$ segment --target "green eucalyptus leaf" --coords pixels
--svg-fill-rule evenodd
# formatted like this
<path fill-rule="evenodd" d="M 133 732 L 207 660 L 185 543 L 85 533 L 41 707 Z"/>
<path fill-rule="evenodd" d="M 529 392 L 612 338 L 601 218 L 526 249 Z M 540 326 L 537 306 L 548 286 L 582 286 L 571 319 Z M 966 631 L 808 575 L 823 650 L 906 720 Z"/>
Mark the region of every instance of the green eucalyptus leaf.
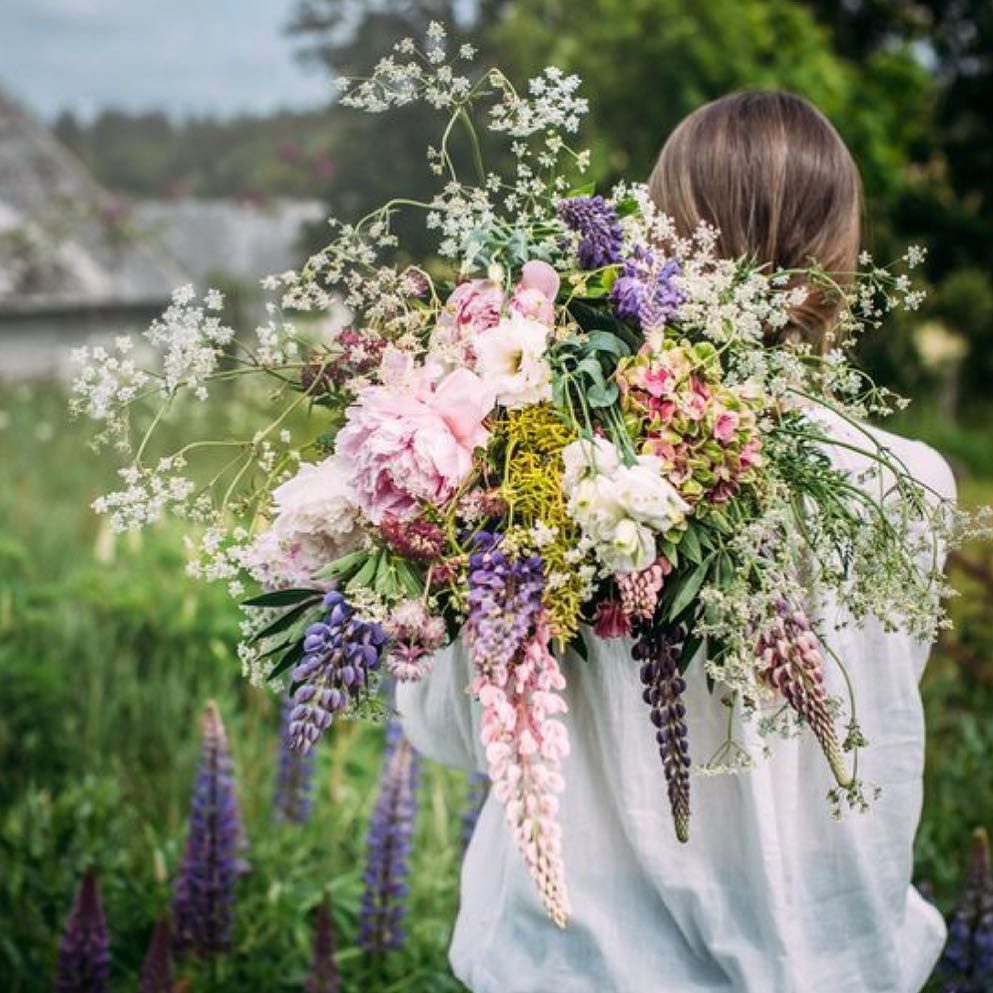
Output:
<path fill-rule="evenodd" d="M 306 600 L 313 600 L 323 596 L 322 591 L 311 588 L 289 588 L 259 595 L 243 601 L 241 606 L 252 607 L 276 607 L 293 605 Z"/>

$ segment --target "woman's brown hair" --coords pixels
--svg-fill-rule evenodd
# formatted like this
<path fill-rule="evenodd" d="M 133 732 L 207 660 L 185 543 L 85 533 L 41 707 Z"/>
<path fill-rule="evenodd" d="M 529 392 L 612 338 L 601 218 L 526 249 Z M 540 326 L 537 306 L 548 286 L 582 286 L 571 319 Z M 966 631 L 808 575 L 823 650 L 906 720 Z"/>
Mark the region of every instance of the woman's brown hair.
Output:
<path fill-rule="evenodd" d="M 862 192 L 858 170 L 846 145 L 827 118 L 804 98 L 781 91 L 736 92 L 706 105 L 684 118 L 667 140 L 649 180 L 650 193 L 657 206 L 674 220 L 677 232 L 688 237 L 702 220 L 719 229 L 717 252 L 726 259 L 750 258 L 776 269 L 807 268 L 814 262 L 843 281 L 856 267 L 861 235 Z M 818 348 L 837 313 L 840 301 L 813 289 L 804 304 L 794 311 L 792 325 L 776 336 L 804 340 Z"/>

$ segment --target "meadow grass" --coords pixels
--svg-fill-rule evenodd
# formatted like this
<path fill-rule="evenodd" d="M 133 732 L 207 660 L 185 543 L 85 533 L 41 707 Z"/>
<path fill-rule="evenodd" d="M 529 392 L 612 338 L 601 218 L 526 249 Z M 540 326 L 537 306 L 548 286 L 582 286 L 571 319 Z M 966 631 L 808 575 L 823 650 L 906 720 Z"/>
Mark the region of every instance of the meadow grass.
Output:
<path fill-rule="evenodd" d="M 154 920 L 167 906 L 184 836 L 186 812 L 199 747 L 198 716 L 207 699 L 216 699 L 229 730 L 248 835 L 250 872 L 240 881 L 235 950 L 217 971 L 188 971 L 192 992 L 229 990 L 250 993 L 300 989 L 309 958 L 311 913 L 326 892 L 331 897 L 346 990 L 447 992 L 462 989 L 448 971 L 446 951 L 456 910 L 460 858 L 459 820 L 468 787 L 462 774 L 424 763 L 413 863 L 408 942 L 402 950 L 374 960 L 355 949 L 365 831 L 379 775 L 382 728 L 338 723 L 319 752 L 314 813 L 304 826 L 272 824 L 271 803 L 279 717 L 275 697 L 244 682 L 234 651 L 239 615 L 223 588 L 199 585 L 185 577 L 179 535 L 165 524 L 139 536 L 114 536 L 88 508 L 93 498 L 113 485 L 113 460 L 85 448 L 86 426 L 68 423 L 63 396 L 54 387 L 7 387 L 0 405 L 0 769 L 0 989 L 12 993 L 49 989 L 61 924 L 79 873 L 90 864 L 99 869 L 113 941 L 115 991 L 133 990 Z M 993 827 L 993 730 L 987 717 L 993 698 L 988 590 L 979 579 L 962 577 L 964 596 L 953 605 L 960 629 L 938 649 L 925 677 L 929 738 L 925 811 L 917 847 L 919 877 L 932 880 L 939 902 L 947 908 L 956 894 L 970 831 L 980 822 Z M 964 502 L 977 503 L 993 494 L 990 483 L 968 477 L 962 489 Z"/>

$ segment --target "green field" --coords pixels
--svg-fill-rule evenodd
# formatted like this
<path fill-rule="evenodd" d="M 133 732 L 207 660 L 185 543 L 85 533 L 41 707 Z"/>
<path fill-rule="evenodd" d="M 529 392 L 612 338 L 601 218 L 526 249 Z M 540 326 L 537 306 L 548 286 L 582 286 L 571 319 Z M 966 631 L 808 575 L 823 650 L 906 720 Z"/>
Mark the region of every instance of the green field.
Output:
<path fill-rule="evenodd" d="M 198 751 L 198 714 L 209 697 L 217 700 L 230 732 L 249 839 L 251 872 L 240 880 L 236 950 L 214 970 L 187 970 L 192 991 L 298 991 L 309 961 L 311 912 L 326 892 L 332 900 L 346 990 L 446 991 L 460 988 L 447 971 L 446 950 L 457 901 L 460 816 L 468 787 L 463 776 L 426 763 L 422 777 L 407 945 L 401 950 L 374 961 L 354 949 L 366 822 L 375 797 L 382 729 L 339 724 L 320 753 L 314 814 L 305 827 L 272 825 L 270 807 L 277 744 L 278 708 L 273 697 L 244 683 L 234 651 L 238 617 L 223 589 L 202 587 L 185 577 L 178 533 L 164 526 L 141 537 L 113 536 L 88 509 L 89 501 L 113 484 L 112 461 L 85 448 L 85 427 L 67 422 L 63 397 L 54 388 L 5 387 L 0 405 L 0 743 L 0 984 L 5 993 L 50 989 L 59 932 L 79 873 L 90 864 L 99 870 L 113 942 L 115 990 L 133 990 L 154 920 L 166 908 L 181 849 L 188 798 Z M 943 907 L 954 901 L 970 832 L 980 822 L 993 826 L 993 726 L 988 718 L 993 702 L 993 626 L 989 618 L 988 554 L 972 550 L 973 579 L 961 574 L 963 595 L 953 606 L 961 627 L 939 650 L 925 678 L 930 735 L 926 810 L 918 844 L 918 878 L 930 880 Z M 963 498 L 976 503 L 992 490 L 984 479 L 985 435 L 941 429 L 964 475 Z M 921 421 L 917 428 L 937 438 L 938 430 Z"/>

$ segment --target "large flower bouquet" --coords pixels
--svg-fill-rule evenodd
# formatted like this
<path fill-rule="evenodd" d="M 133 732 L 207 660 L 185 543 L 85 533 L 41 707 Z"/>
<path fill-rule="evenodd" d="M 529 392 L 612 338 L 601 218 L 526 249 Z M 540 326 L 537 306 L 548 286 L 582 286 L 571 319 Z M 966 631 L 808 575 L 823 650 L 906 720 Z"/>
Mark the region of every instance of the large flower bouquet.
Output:
<path fill-rule="evenodd" d="M 581 665 L 589 638 L 630 638 L 680 840 L 689 833 L 691 754 L 683 701 L 685 668 L 702 665 L 716 700 L 769 727 L 802 724 L 818 739 L 838 783 L 831 799 L 862 807 L 855 701 L 828 698 L 825 665 L 845 666 L 828 648 L 817 609 L 831 597 L 856 621 L 871 614 L 927 638 L 940 623 L 943 586 L 932 548 L 961 531 L 963 522 L 860 426 L 866 416 L 884 414 L 893 400 L 848 364 L 847 346 L 890 307 L 920 302 L 907 277 L 863 259 L 864 273 L 782 272 L 715 256 L 713 229 L 681 237 L 640 186 L 621 185 L 605 197 L 573 184 L 589 158 L 568 144 L 586 107 L 576 79 L 549 67 L 520 95 L 498 69 L 464 77 L 457 67 L 472 51 L 447 58 L 443 30 L 433 24 L 423 49 L 407 40 L 341 98 L 372 113 L 423 99 L 443 113 L 442 138 L 427 154 L 441 186 L 432 202 L 393 201 L 354 225 L 332 221 L 333 240 L 300 270 L 269 279 L 269 318 L 253 336 L 239 336 L 221 320 L 221 295 L 183 288 L 145 337 L 162 361 L 142 369 L 128 340 L 84 351 L 74 403 L 129 453 L 122 489 L 96 502 L 119 529 L 138 528 L 170 512 L 190 521 L 193 571 L 230 582 L 235 596 L 255 582 L 241 653 L 249 676 L 285 686 L 292 695 L 291 735 L 298 750 L 310 750 L 337 715 L 381 712 L 380 681 L 424 679 L 439 648 L 461 637 L 471 656 L 490 780 L 549 915 L 562 925 L 570 912 L 556 810 L 568 741 L 562 716 L 569 665 Z M 185 395 L 203 401 L 210 383 L 263 376 L 273 383 L 248 437 L 200 437 L 169 453 L 156 448 L 159 430 Z M 874 485 L 831 466 L 824 409 L 856 428 Z M 836 297 L 840 317 L 826 348 L 812 348 L 790 331 L 809 295 Z M 392 230 L 396 211 L 419 209 L 440 239 L 435 258 L 412 266 Z M 504 168 L 487 171 L 473 121 L 483 117 Z M 751 760 L 731 739 L 707 768 L 737 768 Z M 463 124 L 474 183 L 458 174 Z M 320 320 L 344 310 L 348 317 L 329 333 Z M 912 248 L 901 261 L 912 268 L 923 254 Z"/>

